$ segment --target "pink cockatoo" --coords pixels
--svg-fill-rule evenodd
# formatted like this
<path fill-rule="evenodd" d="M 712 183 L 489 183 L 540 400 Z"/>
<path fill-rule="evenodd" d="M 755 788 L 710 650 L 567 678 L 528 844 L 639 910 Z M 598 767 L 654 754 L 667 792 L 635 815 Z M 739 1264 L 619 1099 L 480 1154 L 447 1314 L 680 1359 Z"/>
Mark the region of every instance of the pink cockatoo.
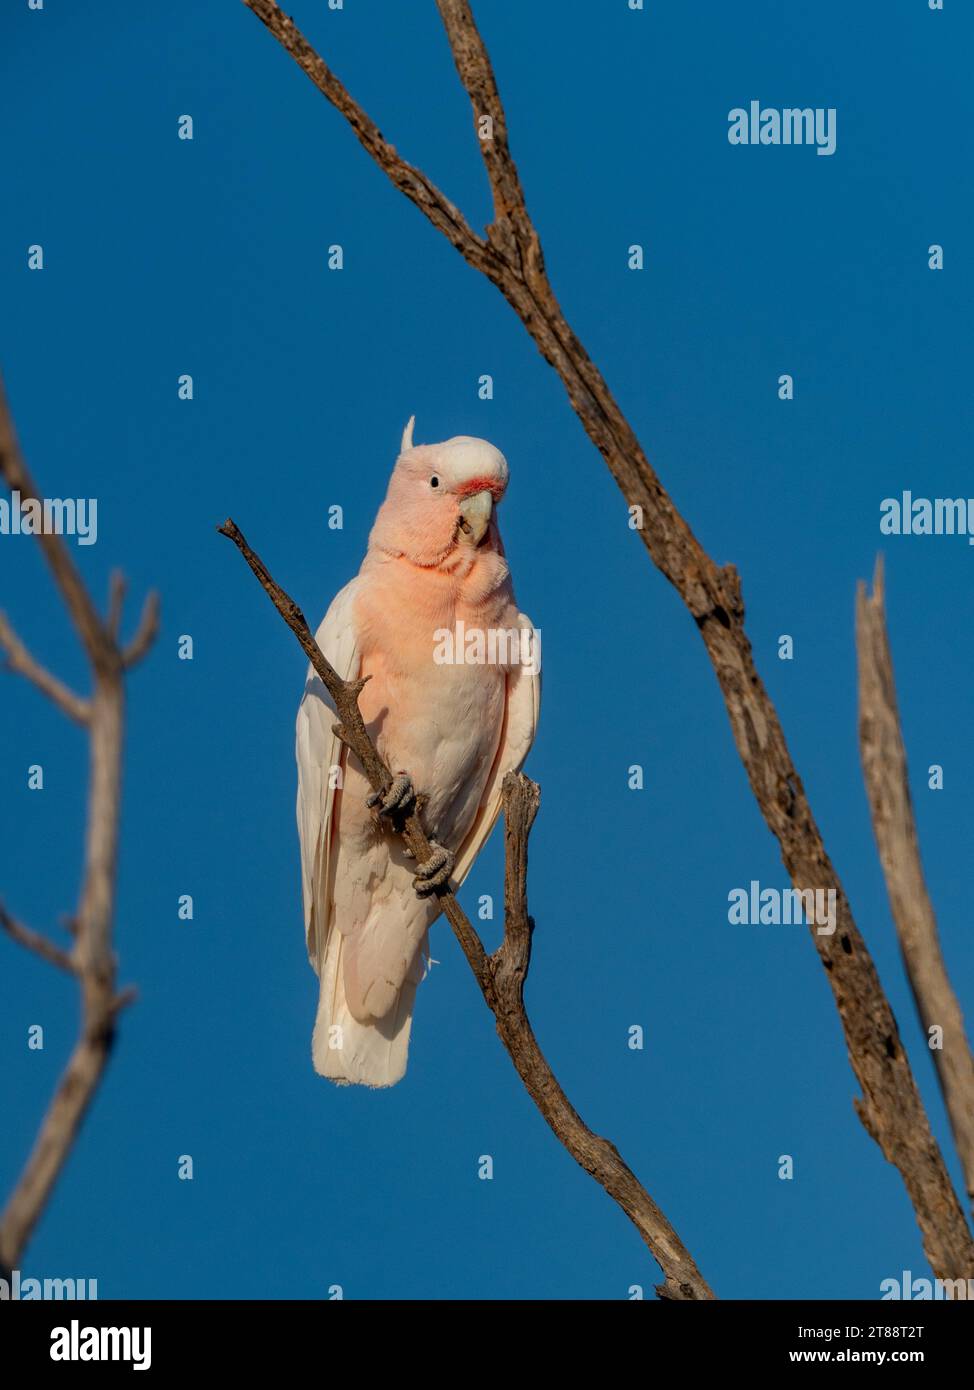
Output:
<path fill-rule="evenodd" d="M 534 738 L 541 690 L 536 632 L 516 604 L 495 514 L 509 474 L 504 456 L 485 440 L 467 437 L 413 447 L 411 418 L 358 575 L 335 597 L 315 637 L 322 651 L 342 678 L 370 677 L 359 699 L 363 718 L 395 780 L 382 796 L 373 795 L 358 761 L 332 732 L 337 718 L 325 688 L 310 666 L 297 721 L 298 817 L 307 948 L 321 987 L 312 1045 L 315 1070 L 337 1082 L 383 1087 L 395 1084 L 405 1072 L 415 993 L 429 959 L 427 934 L 440 909 L 432 887 L 446 881 L 459 888 L 498 817 L 504 775 L 522 765 Z M 433 848 L 431 860 L 418 867 L 379 821 L 421 792 L 426 798 L 422 815 Z"/>

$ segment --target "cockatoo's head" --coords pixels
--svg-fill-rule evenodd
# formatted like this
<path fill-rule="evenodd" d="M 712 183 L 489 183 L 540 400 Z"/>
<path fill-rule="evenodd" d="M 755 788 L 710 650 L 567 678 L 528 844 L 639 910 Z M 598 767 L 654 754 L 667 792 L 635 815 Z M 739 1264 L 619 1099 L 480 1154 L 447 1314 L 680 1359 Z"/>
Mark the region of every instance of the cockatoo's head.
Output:
<path fill-rule="evenodd" d="M 412 445 L 414 417 L 410 418 L 403 433 L 401 449 L 370 539 L 370 545 L 394 555 L 401 555 L 420 567 L 441 567 L 454 557 L 473 559 L 476 550 L 501 550 L 493 509 L 503 496 L 508 481 L 508 466 L 501 452 L 485 440 L 460 435 L 437 445 Z"/>

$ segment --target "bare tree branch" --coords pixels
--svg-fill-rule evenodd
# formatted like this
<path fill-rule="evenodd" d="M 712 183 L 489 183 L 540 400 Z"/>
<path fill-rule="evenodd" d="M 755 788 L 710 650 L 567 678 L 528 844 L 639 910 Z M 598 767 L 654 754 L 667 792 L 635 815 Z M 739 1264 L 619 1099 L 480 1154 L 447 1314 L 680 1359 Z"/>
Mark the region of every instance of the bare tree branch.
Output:
<path fill-rule="evenodd" d="M 122 664 L 125 669 L 130 669 L 140 662 L 152 647 L 158 634 L 160 618 L 160 603 L 158 594 L 153 590 L 146 597 L 136 631 L 131 640 L 122 650 Z"/>
<path fill-rule="evenodd" d="M 77 974 L 77 967 L 71 954 L 59 947 L 41 934 L 25 926 L 10 915 L 0 903 L 0 926 L 10 937 L 48 962 L 73 975 Z"/>
<path fill-rule="evenodd" d="M 61 536 L 51 532 L 39 531 L 36 537 L 92 665 L 97 672 L 110 671 L 117 656 L 109 631 L 102 621 Z M 11 491 L 19 493 L 22 500 L 34 499 L 43 504 L 43 499 L 24 463 L 17 441 L 13 424 L 0 381 L 0 471 Z"/>
<path fill-rule="evenodd" d="M 128 669 L 136 665 L 150 650 L 158 634 L 160 615 L 159 595 L 151 590 L 145 600 L 136 631 L 128 644 L 122 647 L 121 655 L 123 668 Z M 118 640 L 120 633 L 123 603 L 126 591 L 126 581 L 120 573 L 114 572 L 111 577 L 108 622 L 107 626 L 113 640 Z"/>
<path fill-rule="evenodd" d="M 528 286 L 539 291 L 542 299 L 549 295 L 540 240 L 528 213 L 519 175 L 508 145 L 506 118 L 490 62 L 468 5 L 450 0 L 436 0 L 447 33 L 458 75 L 470 99 L 479 146 L 493 194 L 494 219 L 487 231 L 487 240 L 510 266 L 514 267 Z M 480 126 L 485 117 L 490 121 L 489 133 Z"/>
<path fill-rule="evenodd" d="M 28 657 L 26 669 L 22 645 L 15 637 L 11 664 L 26 674 L 68 714 L 86 725 L 89 735 L 89 783 L 83 877 L 79 903 L 70 923 L 75 945 L 70 955 L 2 913 L 0 923 L 12 938 L 78 977 L 83 1018 L 78 1038 L 45 1115 L 26 1164 L 0 1216 L 0 1272 L 11 1270 L 17 1263 L 52 1193 L 86 1112 L 102 1078 L 112 1046 L 118 1012 L 133 998 L 131 990 L 116 992 L 116 962 L 112 948 L 124 711 L 123 657 L 115 638 L 121 615 L 121 584 L 113 579 L 108 620 L 102 620 L 60 535 L 43 531 L 36 536 L 88 657 L 94 681 L 91 699 L 82 702 Z M 42 499 L 23 461 L 0 382 L 0 476 L 22 497 Z M 2 634 L 9 654 L 11 630 L 7 624 Z M 140 639 L 145 649 L 151 636 Z"/>
<path fill-rule="evenodd" d="M 486 1002 L 495 1017 L 497 1031 L 527 1089 L 554 1133 L 576 1160 L 626 1212 L 665 1274 L 665 1282 L 656 1289 L 660 1297 L 679 1300 L 710 1299 L 715 1297 L 672 1226 L 609 1141 L 592 1134 L 571 1105 L 538 1046 L 525 1011 L 522 995 L 529 959 L 532 925 L 527 910 L 527 839 L 539 804 L 540 790 L 527 776 L 509 774 L 503 785 L 506 855 L 504 942 L 490 957 L 448 884 L 434 890 L 462 948 Z M 360 764 L 374 791 L 388 788 L 392 779 L 362 719 L 357 699 L 367 680 L 343 681 L 320 650 L 300 608 L 276 582 L 230 518 L 218 530 L 233 541 L 294 635 L 330 694 L 341 722 L 334 728 Z M 430 857 L 430 844 L 421 820 L 421 795 L 408 812 L 392 822 L 419 864 Z"/>
<path fill-rule="evenodd" d="M 485 268 L 488 248 L 473 232 L 459 211 L 419 170 L 408 164 L 384 138 L 375 123 L 354 100 L 289 18 L 270 0 L 243 0 L 281 41 L 312 81 L 347 119 L 360 143 L 395 185 L 420 208 L 429 219 L 466 258 L 480 269 Z"/>
<path fill-rule="evenodd" d="M 16 633 L 5 614 L 0 611 L 0 647 L 6 654 L 9 668 L 24 676 L 53 701 L 64 714 L 75 722 L 84 725 L 89 722 L 91 710 L 89 702 L 74 692 L 33 658 L 26 646 Z"/>
<path fill-rule="evenodd" d="M 892 661 L 886 624 L 883 561 L 877 558 L 871 597 L 862 581 L 857 590 L 856 619 L 859 677 L 859 732 L 862 763 L 875 836 L 903 958 L 921 1023 L 927 1035 L 934 1026 L 942 1029 L 942 1048 L 930 1048 L 964 1174 L 969 1199 L 974 1201 L 974 1059 L 967 1039 L 961 1009 L 952 987 L 941 952 L 936 920 L 925 882 L 909 786 L 906 752 L 901 730 Z"/>
<path fill-rule="evenodd" d="M 506 122 L 491 65 L 466 0 L 437 0 L 458 70 L 472 100 L 474 120 L 489 114 L 493 123 L 493 145 L 480 141 L 494 195 L 495 219 L 485 242 L 476 237 L 447 198 L 389 145 L 275 0 L 243 0 L 350 125 L 359 141 L 393 182 L 480 272 L 502 291 L 545 358 L 559 374 L 576 413 L 641 523 L 639 534 L 658 568 L 677 590 L 700 631 L 723 694 L 735 741 L 762 815 L 779 844 L 783 861 L 795 888 L 835 892 L 837 931 L 829 936 L 809 927 L 840 1014 L 850 1061 L 864 1095 L 854 1103 L 863 1124 L 901 1174 L 916 1214 L 926 1254 L 936 1274 L 943 1278 L 974 1277 L 974 1242 L 931 1129 L 878 974 L 829 856 L 788 749 L 778 716 L 758 673 L 744 625 L 744 605 L 739 577 L 733 564 L 718 567 L 700 545 L 657 477 L 607 384 L 566 321 L 546 275 L 538 237 L 530 223 L 507 139 Z"/>
<path fill-rule="evenodd" d="M 107 627 L 112 639 L 118 639 L 127 587 L 124 575 L 118 571 L 113 571 L 110 577 Z"/>

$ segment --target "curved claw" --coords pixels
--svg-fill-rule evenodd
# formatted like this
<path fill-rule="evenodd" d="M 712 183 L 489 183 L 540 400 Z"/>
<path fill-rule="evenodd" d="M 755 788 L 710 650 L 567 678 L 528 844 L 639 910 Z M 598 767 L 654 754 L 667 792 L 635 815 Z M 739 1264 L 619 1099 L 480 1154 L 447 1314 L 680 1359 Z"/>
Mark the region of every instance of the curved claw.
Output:
<path fill-rule="evenodd" d="M 428 896 L 438 888 L 447 884 L 454 867 L 456 857 L 449 849 L 430 839 L 431 854 L 429 859 L 417 867 L 416 876 L 413 881 L 413 885 L 418 895 L 422 897 Z"/>
<path fill-rule="evenodd" d="M 394 777 L 389 787 L 380 791 L 371 793 L 366 799 L 367 807 L 377 808 L 380 815 L 389 815 L 396 811 L 403 810 L 416 798 L 411 778 L 408 773 L 400 771 Z"/>

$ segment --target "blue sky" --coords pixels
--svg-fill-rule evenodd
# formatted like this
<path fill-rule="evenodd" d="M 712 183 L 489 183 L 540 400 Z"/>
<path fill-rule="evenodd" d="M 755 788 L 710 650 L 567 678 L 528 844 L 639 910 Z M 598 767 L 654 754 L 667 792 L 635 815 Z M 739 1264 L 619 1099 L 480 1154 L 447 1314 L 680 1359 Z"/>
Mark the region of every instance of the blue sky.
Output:
<path fill-rule="evenodd" d="M 302 941 L 292 739 L 305 662 L 217 524 L 230 512 L 313 622 L 359 565 L 406 417 L 416 413 L 418 442 L 481 434 L 505 451 L 513 478 L 500 518 L 521 605 L 544 631 L 545 689 L 540 732 L 527 769 L 543 786 L 530 866 L 536 949 L 526 998 L 543 1050 L 587 1123 L 613 1140 L 679 1231 L 717 1293 L 729 1297 L 878 1297 L 880 1280 L 925 1264 L 901 1180 L 860 1126 L 838 1015 L 806 928 L 730 926 L 726 895 L 751 880 L 786 887 L 784 871 L 748 789 L 713 673 L 691 620 L 627 526 L 625 504 L 548 368 L 507 306 L 373 166 L 343 122 L 241 4 L 47 0 L 42 13 L 9 2 L 0 17 L 0 115 L 9 198 L 0 229 L 3 371 L 27 459 L 48 495 L 98 497 L 98 544 L 76 553 L 97 594 L 118 565 L 135 595 L 162 590 L 163 636 L 131 683 L 117 933 L 122 978 L 139 986 L 105 1084 L 23 1265 L 34 1275 L 97 1277 L 102 1297 L 345 1297 L 622 1298 L 659 1275 L 631 1225 L 555 1141 L 521 1088 L 448 926 L 433 929 L 434 974 L 420 989 L 407 1079 L 390 1093 L 334 1089 L 312 1073 L 309 1054 L 316 988 Z M 924 858 L 948 963 L 969 1018 L 974 1011 L 970 918 L 972 550 L 961 537 L 880 537 L 879 504 L 887 495 L 972 496 L 967 68 L 972 15 L 911 0 L 817 6 L 572 4 L 475 5 L 507 108 L 512 145 L 562 307 L 626 410 L 662 480 L 713 558 L 741 569 L 751 639 L 829 848 L 889 994 L 941 1143 L 950 1137 L 897 952 L 858 767 L 853 629 L 854 584 L 886 553 L 890 628 Z M 482 227 L 490 206 L 469 112 L 433 5 L 293 0 L 292 13 L 391 141 Z M 0 677 L 0 892 L 11 910 L 44 929 L 73 905 L 81 855 L 85 742 L 33 689 Z M 73 1037 L 76 999 L 51 969 L 0 941 L 0 1183 L 13 1182 Z M 0 537 L 1 603 L 41 658 L 81 684 L 83 661 L 31 541 Z M 729 145 L 727 112 L 749 102 L 837 109 L 837 152 Z M 471 872 L 462 901 L 502 890 L 497 836 Z M 26 247 L 44 245 L 44 271 L 26 270 Z M 45 1051 L 27 1051 L 28 1026 L 45 1026 Z M 44 791 L 27 791 L 26 766 L 40 762 Z M 945 270 L 927 269 L 929 244 L 945 246 Z M 194 375 L 194 401 L 177 400 L 179 374 Z M 645 246 L 645 270 L 627 270 L 631 243 Z M 346 268 L 329 273 L 326 248 L 338 242 Z M 795 660 L 777 660 L 781 633 L 794 636 Z M 176 659 L 180 634 L 193 635 L 194 661 Z M 795 400 L 778 400 L 780 374 L 794 375 Z M 944 790 L 926 788 L 930 764 L 944 765 Z M 627 788 L 630 764 L 645 767 L 645 790 Z M 794 1156 L 795 1180 L 778 1180 L 780 1154 Z M 479 1155 L 494 1156 L 494 1180 L 477 1179 Z M 181 114 L 194 116 L 193 142 L 176 138 Z M 176 919 L 183 893 L 196 903 L 193 923 Z M 194 1181 L 177 1180 L 181 1154 L 193 1155 Z M 646 1030 L 641 1053 L 626 1046 L 631 1024 Z M 494 376 L 494 400 L 478 399 L 480 374 Z"/>

